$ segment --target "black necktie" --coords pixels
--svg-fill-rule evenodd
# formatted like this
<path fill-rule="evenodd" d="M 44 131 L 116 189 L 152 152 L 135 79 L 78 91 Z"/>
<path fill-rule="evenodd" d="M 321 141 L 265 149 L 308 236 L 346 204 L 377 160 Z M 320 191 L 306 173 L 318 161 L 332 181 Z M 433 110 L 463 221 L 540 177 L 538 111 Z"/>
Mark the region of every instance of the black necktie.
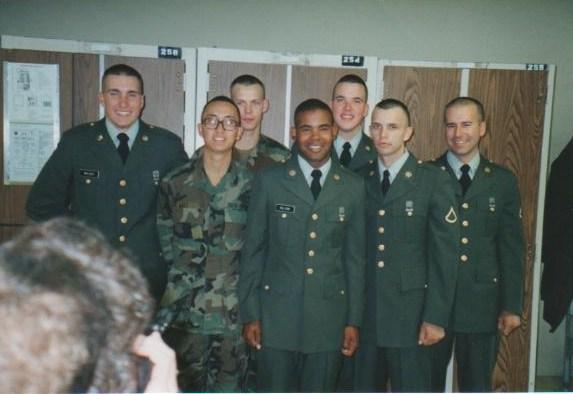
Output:
<path fill-rule="evenodd" d="M 347 167 L 349 164 L 351 160 L 351 152 L 350 154 L 351 145 L 349 142 L 345 142 L 343 146 L 343 150 L 341 153 L 340 158 L 340 162 L 342 166 Z"/>
<path fill-rule="evenodd" d="M 128 135 L 122 132 L 117 135 L 117 137 L 120 142 L 117 149 L 120 156 L 123 162 L 124 163 L 125 163 L 129 154 L 129 147 L 128 143 L 129 137 Z"/>
<path fill-rule="evenodd" d="M 317 199 L 321 189 L 320 179 L 322 175 L 321 171 L 317 169 L 314 169 L 311 173 L 312 179 L 313 177 L 310 187 L 315 200 Z"/>
<path fill-rule="evenodd" d="M 459 180 L 460 183 L 462 187 L 462 191 L 464 195 L 468 189 L 472 181 L 472 180 L 469 175 L 470 166 L 467 164 L 465 164 L 460 167 L 460 170 L 462 174 Z"/>
<path fill-rule="evenodd" d="M 390 185 L 390 174 L 388 170 L 385 170 L 383 173 L 383 179 L 381 183 L 381 190 L 384 197 L 387 193 L 389 189 Z"/>

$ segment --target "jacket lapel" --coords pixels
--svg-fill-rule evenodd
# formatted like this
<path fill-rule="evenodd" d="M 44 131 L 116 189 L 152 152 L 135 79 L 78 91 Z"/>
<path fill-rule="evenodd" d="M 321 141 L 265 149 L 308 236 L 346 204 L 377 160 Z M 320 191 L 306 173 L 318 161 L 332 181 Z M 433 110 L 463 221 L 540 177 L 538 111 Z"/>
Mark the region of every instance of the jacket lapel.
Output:
<path fill-rule="evenodd" d="M 396 177 L 392 182 L 387 194 L 384 198 L 384 205 L 390 204 L 394 200 L 400 197 L 415 188 L 415 184 L 417 165 L 417 160 L 411 153 L 407 160 L 398 173 Z"/>
<path fill-rule="evenodd" d="M 340 186 L 344 184 L 344 175 L 342 171 L 342 166 L 338 162 L 333 160 L 331 163 L 331 167 L 324 182 L 323 186 L 317 200 L 313 201 L 316 208 L 330 204 L 332 200 L 337 198 L 343 192 L 343 188 Z"/>
<path fill-rule="evenodd" d="M 374 147 L 369 137 L 363 133 L 360 142 L 352 159 L 350 163 L 348 168 L 353 171 L 356 171 L 367 165 L 370 165 L 374 163 L 373 159 L 374 155 Z"/>
<path fill-rule="evenodd" d="M 298 154 L 293 154 L 291 158 L 287 162 L 285 167 L 284 180 L 287 189 L 296 195 L 301 199 L 310 205 L 313 205 L 315 201 L 311 191 L 298 164 Z"/>
<path fill-rule="evenodd" d="M 482 193 L 489 189 L 492 185 L 493 178 L 492 175 L 492 168 L 489 161 L 485 157 L 481 156 L 480 159 L 480 163 L 470 186 L 466 193 L 465 198 L 467 201 Z"/>
<path fill-rule="evenodd" d="M 111 167 L 115 171 L 123 167 L 122 161 L 113 142 L 110 137 L 105 124 L 105 118 L 93 123 L 90 137 L 93 141 L 90 149 L 103 167 Z"/>
<path fill-rule="evenodd" d="M 447 153 L 446 151 L 438 160 L 441 168 L 446 170 L 452 179 L 455 185 L 454 186 L 456 197 L 456 201 L 460 202 L 463 198 L 462 188 L 456 175 L 454 171 L 449 164 L 447 160 Z"/>

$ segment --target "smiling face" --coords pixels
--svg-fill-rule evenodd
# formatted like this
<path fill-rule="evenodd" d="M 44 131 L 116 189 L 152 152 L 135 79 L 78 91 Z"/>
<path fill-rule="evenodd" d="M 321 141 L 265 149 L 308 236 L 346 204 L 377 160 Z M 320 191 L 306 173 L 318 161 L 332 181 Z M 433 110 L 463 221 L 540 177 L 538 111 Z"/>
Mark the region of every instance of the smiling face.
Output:
<path fill-rule="evenodd" d="M 479 142 L 486 132 L 486 125 L 484 120 L 480 117 L 478 109 L 476 105 L 470 103 L 455 105 L 447 109 L 445 114 L 446 132 L 446 140 L 450 150 L 458 159 L 464 163 L 468 163 L 475 155 L 479 153 Z"/>
<path fill-rule="evenodd" d="M 240 126 L 239 114 L 231 102 L 215 101 L 208 104 L 203 111 L 202 121 L 198 126 L 199 135 L 204 139 L 205 147 L 207 151 L 220 153 L 231 152 L 236 141 L 240 138 L 242 131 Z"/>
<path fill-rule="evenodd" d="M 123 75 L 107 75 L 103 82 L 103 90 L 99 95 L 99 101 L 104 108 L 106 118 L 120 130 L 124 130 L 130 127 L 140 116 L 144 106 L 144 98 L 139 81 L 136 77 Z"/>
<path fill-rule="evenodd" d="M 368 112 L 368 105 L 366 101 L 366 92 L 364 88 L 361 84 L 348 82 L 342 82 L 335 87 L 331 104 L 331 108 L 333 112 L 335 121 L 341 133 L 345 134 L 349 133 L 351 138 L 357 130 L 361 127 L 362 123 Z"/>
<path fill-rule="evenodd" d="M 306 111 L 299 113 L 295 121 L 296 126 L 291 129 L 291 135 L 294 140 L 299 152 L 313 168 L 319 168 L 329 160 L 332 144 L 337 134 L 337 129 L 330 114 L 327 110 L 317 109 Z"/>
<path fill-rule="evenodd" d="M 267 99 L 265 99 L 263 89 L 260 85 L 256 84 L 249 85 L 237 84 L 231 88 L 231 97 L 238 107 L 240 111 L 241 119 L 241 126 L 245 132 L 260 132 L 263 114 L 267 112 L 269 104 Z"/>
<path fill-rule="evenodd" d="M 396 107 L 387 109 L 375 108 L 372 114 L 372 118 L 370 128 L 371 136 L 379 156 L 383 163 L 387 167 L 394 163 L 405 151 L 405 144 L 411 137 L 414 129 L 408 125 L 408 117 L 402 108 Z"/>

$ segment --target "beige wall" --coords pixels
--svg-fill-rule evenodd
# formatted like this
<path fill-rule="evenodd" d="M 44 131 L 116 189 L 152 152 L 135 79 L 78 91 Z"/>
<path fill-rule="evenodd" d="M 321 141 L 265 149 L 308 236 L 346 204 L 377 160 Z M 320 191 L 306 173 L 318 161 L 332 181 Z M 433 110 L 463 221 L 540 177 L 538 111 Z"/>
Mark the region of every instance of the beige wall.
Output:
<path fill-rule="evenodd" d="M 32 37 L 134 44 L 165 45 L 188 47 L 211 47 L 327 54 L 362 54 L 397 60 L 515 63 L 547 63 L 557 65 L 553 110 L 550 158 L 554 159 L 573 135 L 573 0 L 281 0 L 0 0 L 0 34 Z M 550 345 L 540 347 L 540 368 L 550 368 L 545 373 L 559 373 L 561 355 L 547 349 L 557 349 L 563 335 L 547 335 L 547 325 L 540 325 L 542 341 Z"/>

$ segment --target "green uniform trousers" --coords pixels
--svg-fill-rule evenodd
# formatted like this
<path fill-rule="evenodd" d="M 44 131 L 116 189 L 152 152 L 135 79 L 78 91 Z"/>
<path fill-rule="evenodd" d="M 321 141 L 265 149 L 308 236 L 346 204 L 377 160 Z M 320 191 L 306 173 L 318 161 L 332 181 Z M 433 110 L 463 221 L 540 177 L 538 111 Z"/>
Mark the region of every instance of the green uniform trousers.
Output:
<path fill-rule="evenodd" d="M 497 333 L 458 333 L 446 332 L 446 337 L 433 347 L 432 364 L 432 370 L 433 392 L 445 391 L 445 383 L 446 371 L 452 352 L 452 348 L 454 348 L 457 367 L 457 379 L 460 392 L 492 392 L 492 375 L 496 360 L 499 338 Z"/>
<path fill-rule="evenodd" d="M 339 350 L 326 352 L 306 353 L 263 347 L 257 354 L 258 369 L 257 374 L 258 392 L 333 392 L 336 386 L 337 377 L 341 366 L 342 356 Z"/>
<path fill-rule="evenodd" d="M 385 392 L 390 390 L 394 392 L 430 392 L 432 387 L 431 376 L 431 369 L 432 355 L 431 348 L 422 346 L 406 347 L 377 347 L 365 345 L 360 347 L 356 357 L 357 373 L 356 371 L 354 388 L 356 392 Z"/>

